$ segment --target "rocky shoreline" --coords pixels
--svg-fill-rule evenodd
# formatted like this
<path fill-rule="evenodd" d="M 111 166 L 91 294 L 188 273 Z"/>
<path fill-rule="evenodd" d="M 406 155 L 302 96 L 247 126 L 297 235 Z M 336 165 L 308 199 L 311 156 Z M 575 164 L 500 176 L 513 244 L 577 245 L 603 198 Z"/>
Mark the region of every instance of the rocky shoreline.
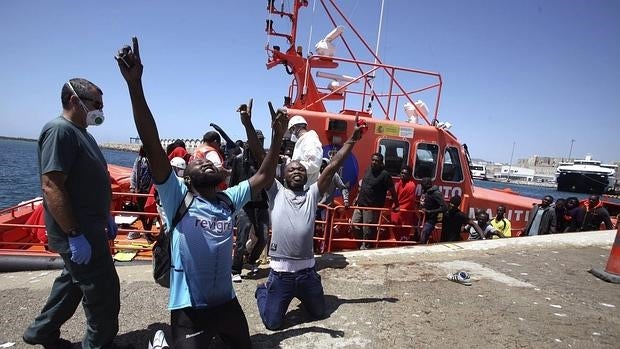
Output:
<path fill-rule="evenodd" d="M 134 152 L 138 152 L 139 149 L 141 144 L 136 144 L 116 143 L 104 143 L 99 145 L 100 148 L 105 149 L 120 151 Z"/>

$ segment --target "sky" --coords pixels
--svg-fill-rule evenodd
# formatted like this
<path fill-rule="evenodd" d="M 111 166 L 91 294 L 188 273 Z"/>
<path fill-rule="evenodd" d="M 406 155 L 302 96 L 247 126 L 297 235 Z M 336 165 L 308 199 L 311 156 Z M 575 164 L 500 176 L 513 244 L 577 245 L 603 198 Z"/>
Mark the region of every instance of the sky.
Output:
<path fill-rule="evenodd" d="M 63 83 L 72 77 L 85 77 L 103 89 L 106 120 L 102 126 L 88 128 L 100 143 L 112 142 L 125 143 L 136 136 L 127 89 L 113 56 L 122 45 L 129 44 L 133 35 L 139 38 L 144 71 L 143 78 L 146 97 L 157 122 L 161 138 L 201 138 L 213 121 L 225 129 L 233 139 L 244 139 L 245 134 L 235 111 L 238 105 L 254 97 L 254 124 L 263 130 L 269 127 L 266 103 L 271 99 L 278 107 L 287 93 L 290 79 L 281 66 L 267 71 L 265 46 L 268 41 L 286 47 L 282 39 L 268 38 L 265 32 L 266 0 L 208 1 L 43 1 L 0 1 L 0 136 L 37 138 L 43 124 L 61 113 L 60 92 Z M 617 124 L 620 108 L 620 2 L 613 0 L 432 1 L 386 0 L 378 53 L 384 63 L 441 73 L 443 83 L 439 119 L 453 124 L 451 131 L 468 146 L 472 157 L 507 163 L 514 147 L 514 160 L 535 155 L 567 157 L 573 142 L 572 157 L 592 156 L 606 162 L 620 160 L 620 147 Z M 372 47 L 376 46 L 381 0 L 337 0 L 338 4 Z M 310 0 L 310 6 L 300 11 L 299 44 L 308 52 L 308 40 L 313 45 L 332 28 L 326 21 L 318 2 L 313 12 L 314 0 Z M 353 38 L 351 28 L 345 28 L 344 38 Z M 282 20 L 276 18 L 276 29 L 283 31 Z"/>

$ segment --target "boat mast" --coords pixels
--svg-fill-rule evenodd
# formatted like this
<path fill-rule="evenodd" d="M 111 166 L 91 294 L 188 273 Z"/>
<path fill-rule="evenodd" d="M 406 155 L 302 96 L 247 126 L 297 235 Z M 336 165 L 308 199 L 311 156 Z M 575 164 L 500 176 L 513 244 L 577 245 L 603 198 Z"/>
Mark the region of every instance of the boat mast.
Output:
<path fill-rule="evenodd" d="M 382 24 L 384 9 L 385 0 L 382 0 L 381 5 L 380 17 L 379 22 L 377 37 L 375 50 L 374 61 L 375 66 L 379 60 L 377 60 L 382 28 Z M 374 93 L 374 88 L 375 82 L 374 75 L 373 73 L 373 77 L 370 82 L 370 89 L 371 97 L 368 104 L 367 112 L 372 113 L 372 103 L 374 99 L 375 94 Z"/>

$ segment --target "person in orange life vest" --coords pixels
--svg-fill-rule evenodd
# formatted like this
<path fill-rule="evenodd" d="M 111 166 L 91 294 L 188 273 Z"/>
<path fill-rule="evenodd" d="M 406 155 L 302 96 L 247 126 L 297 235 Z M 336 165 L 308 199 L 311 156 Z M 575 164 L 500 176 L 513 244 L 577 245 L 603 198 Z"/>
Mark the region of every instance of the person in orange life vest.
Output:
<path fill-rule="evenodd" d="M 397 212 L 391 212 L 391 223 L 398 225 L 415 225 L 417 222 L 417 215 L 413 212 L 416 208 L 415 195 L 415 183 L 412 179 L 412 167 L 405 165 L 401 168 L 400 175 L 400 182 L 396 184 L 396 191 L 401 210 Z M 407 236 L 411 233 L 412 228 L 394 228 L 393 231 L 397 241 L 407 240 Z"/>
<path fill-rule="evenodd" d="M 610 218 L 610 214 L 600 201 L 599 195 L 592 195 L 587 202 L 584 203 L 585 211 L 585 218 L 584 216 L 582 231 L 589 231 L 600 230 L 601 223 L 605 223 L 605 229 L 609 230 L 613 229 L 613 225 Z"/>

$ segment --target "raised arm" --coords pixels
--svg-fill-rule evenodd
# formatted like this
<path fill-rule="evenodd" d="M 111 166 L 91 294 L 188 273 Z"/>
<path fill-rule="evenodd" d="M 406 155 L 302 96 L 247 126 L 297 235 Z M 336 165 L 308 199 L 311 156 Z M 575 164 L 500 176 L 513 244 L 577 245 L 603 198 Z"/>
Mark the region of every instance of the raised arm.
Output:
<path fill-rule="evenodd" d="M 248 180 L 251 188 L 252 193 L 256 193 L 265 188 L 271 186 L 274 180 L 276 167 L 279 156 L 279 150 L 283 141 L 283 137 L 287 129 L 288 121 L 286 111 L 280 108 L 276 113 L 273 108 L 270 102 L 268 103 L 272 120 L 272 131 L 271 142 L 269 150 L 265 156 L 258 171 Z"/>
<path fill-rule="evenodd" d="M 250 152 L 253 157 L 257 160 L 258 164 L 262 164 L 265 157 L 265 152 L 262 145 L 261 145 L 251 120 L 252 111 L 253 99 L 250 99 L 248 104 L 242 104 L 237 110 L 240 114 L 241 122 L 245 129 L 248 142 L 248 147 Z"/>
<path fill-rule="evenodd" d="M 135 37 L 132 38 L 133 49 L 128 46 L 123 47 L 116 58 L 121 73 L 127 84 L 131 100 L 135 124 L 151 167 L 153 178 L 156 183 L 163 183 L 167 178 L 171 172 L 171 167 L 164 150 L 161 145 L 155 121 L 145 99 L 142 83 L 143 66 L 140 57 L 138 39 Z"/>
<path fill-rule="evenodd" d="M 363 129 L 367 127 L 365 124 L 358 126 L 359 116 L 356 116 L 354 130 L 350 137 L 344 144 L 340 150 L 336 153 L 320 175 L 318 181 L 318 185 L 319 193 L 322 195 L 328 190 L 334 174 L 342 165 L 344 161 L 351 152 L 356 142 L 361 139 Z"/>

